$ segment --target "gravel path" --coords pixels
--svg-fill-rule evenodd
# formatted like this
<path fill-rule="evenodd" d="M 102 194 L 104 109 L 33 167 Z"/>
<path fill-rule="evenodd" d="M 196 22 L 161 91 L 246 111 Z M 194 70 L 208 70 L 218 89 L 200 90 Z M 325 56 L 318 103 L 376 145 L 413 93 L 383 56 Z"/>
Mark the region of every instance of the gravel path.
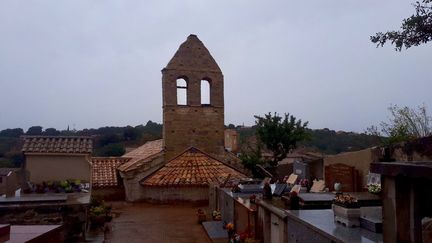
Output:
<path fill-rule="evenodd" d="M 199 207 L 188 205 L 165 205 L 141 203 L 114 202 L 112 211 L 116 216 L 110 224 L 109 231 L 106 236 L 107 242 L 135 243 L 136 242 L 163 243 L 167 242 L 190 243 L 210 243 L 210 241 L 201 225 L 197 223 L 196 211 Z"/>

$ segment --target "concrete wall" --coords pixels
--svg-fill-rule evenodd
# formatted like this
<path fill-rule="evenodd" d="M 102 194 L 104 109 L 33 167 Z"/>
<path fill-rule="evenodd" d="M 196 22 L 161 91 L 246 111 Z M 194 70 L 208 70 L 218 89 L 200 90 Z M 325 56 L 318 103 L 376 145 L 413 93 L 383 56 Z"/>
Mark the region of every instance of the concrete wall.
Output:
<path fill-rule="evenodd" d="M 287 225 L 287 216 L 282 209 L 276 207 L 270 204 L 272 203 L 262 200 L 257 201 L 257 224 L 258 228 L 257 231 L 257 236 L 262 242 L 267 243 L 286 243 L 292 241 L 288 241 L 288 235 L 289 233 Z M 299 241 L 302 242 L 310 242 L 308 241 Z"/>
<path fill-rule="evenodd" d="M 63 180 L 72 179 L 78 179 L 86 181 L 90 181 L 91 176 L 91 172 L 90 163 L 86 155 L 76 155 L 78 156 L 70 155 L 26 155 L 25 168 L 29 173 L 29 181 L 35 183 L 41 183 L 44 181 Z"/>
<path fill-rule="evenodd" d="M 231 195 L 231 194 L 233 194 L 226 189 L 219 189 L 218 194 L 218 207 L 221 213 L 222 219 L 222 221 L 229 222 L 234 222 L 234 201 Z"/>
<path fill-rule="evenodd" d="M 373 162 L 378 162 L 381 151 L 377 148 L 368 148 L 368 149 L 352 152 L 343 153 L 324 157 L 323 162 L 323 167 L 333 164 L 341 163 L 346 165 L 353 166 L 359 173 L 359 175 L 362 186 L 366 186 L 367 182 L 366 176 L 368 175 L 370 168 L 370 164 Z M 328 186 L 330 185 L 325 185 Z"/>

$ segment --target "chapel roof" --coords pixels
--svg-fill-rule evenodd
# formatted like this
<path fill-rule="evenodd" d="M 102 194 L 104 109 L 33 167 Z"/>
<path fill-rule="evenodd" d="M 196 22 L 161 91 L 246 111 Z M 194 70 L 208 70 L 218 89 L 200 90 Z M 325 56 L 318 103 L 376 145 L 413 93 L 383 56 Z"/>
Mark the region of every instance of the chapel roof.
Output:
<path fill-rule="evenodd" d="M 118 167 L 119 170 L 124 172 L 128 171 L 133 170 L 140 167 L 143 163 L 146 163 L 155 157 L 162 156 L 163 154 L 163 139 L 158 139 L 160 140 L 149 141 L 147 142 L 143 145 L 123 155 L 122 157 L 130 158 L 131 159 L 127 162 L 123 164 Z"/>
<path fill-rule="evenodd" d="M 208 154 L 207 154 L 196 148 L 192 147 L 172 159 L 161 168 L 140 182 L 142 186 L 206 186 L 212 183 L 221 184 L 228 179 L 241 179 L 246 177 L 245 175 L 234 169 L 226 165 L 222 162 Z"/>

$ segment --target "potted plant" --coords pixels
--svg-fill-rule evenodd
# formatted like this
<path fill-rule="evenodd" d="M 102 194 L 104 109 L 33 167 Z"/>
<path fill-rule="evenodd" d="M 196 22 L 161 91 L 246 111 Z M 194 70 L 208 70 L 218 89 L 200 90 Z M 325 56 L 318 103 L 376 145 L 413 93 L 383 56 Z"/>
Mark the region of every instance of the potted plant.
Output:
<path fill-rule="evenodd" d="M 371 193 L 376 194 L 380 194 L 381 190 L 381 184 L 375 183 L 371 183 L 373 184 L 369 184 L 368 187 L 368 191 Z"/>
<path fill-rule="evenodd" d="M 212 213 L 213 220 L 217 221 L 221 221 L 221 214 L 219 210 L 214 210 Z"/>
<path fill-rule="evenodd" d="M 198 223 L 202 223 L 202 222 L 206 221 L 206 215 L 204 211 L 205 210 L 199 209 L 197 211 Z"/>
<path fill-rule="evenodd" d="M 345 226 L 350 227 L 360 226 L 360 223 L 359 219 L 360 215 L 360 208 L 358 202 L 356 198 L 349 194 L 338 194 L 333 201 L 332 207 L 334 214 L 334 220 L 345 225 Z"/>

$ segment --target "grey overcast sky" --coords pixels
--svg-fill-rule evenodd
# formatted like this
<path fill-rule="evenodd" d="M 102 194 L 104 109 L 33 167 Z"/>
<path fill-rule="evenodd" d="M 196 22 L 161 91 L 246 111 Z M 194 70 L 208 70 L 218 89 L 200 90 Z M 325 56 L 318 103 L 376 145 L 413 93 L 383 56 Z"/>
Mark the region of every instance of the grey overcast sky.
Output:
<path fill-rule="evenodd" d="M 388 118 L 387 107 L 391 104 L 405 105 L 415 107 L 423 103 L 432 111 L 432 86 L 431 63 L 432 43 L 397 52 L 389 45 L 378 49 L 368 38 L 376 32 L 399 29 L 402 20 L 415 12 L 411 0 L 377 0 L 255 1 L 250 0 L 222 1 L 128 1 L 106 0 L 42 1 L 1 0 L 0 8 L 0 129 L 20 127 L 26 130 L 29 126 L 38 125 L 48 128 L 66 129 L 68 125 L 77 129 L 145 124 L 149 120 L 162 122 L 161 69 L 166 65 L 182 42 L 192 33 L 197 35 L 207 47 L 223 71 L 225 79 L 225 123 L 252 125 L 254 121 L 253 115 L 276 111 L 280 113 L 288 112 L 309 122 L 309 127 L 362 132 L 366 127 Z"/>

